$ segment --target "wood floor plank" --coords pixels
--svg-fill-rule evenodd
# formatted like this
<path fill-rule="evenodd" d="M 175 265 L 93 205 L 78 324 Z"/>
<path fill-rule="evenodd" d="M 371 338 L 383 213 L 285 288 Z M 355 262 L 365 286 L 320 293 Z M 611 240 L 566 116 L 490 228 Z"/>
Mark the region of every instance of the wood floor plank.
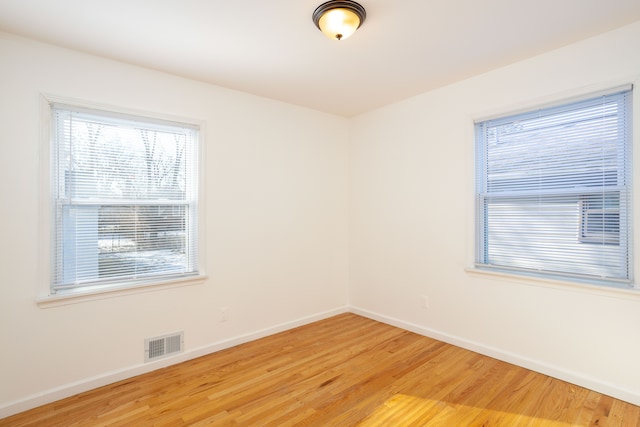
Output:
<path fill-rule="evenodd" d="M 361 427 L 444 426 L 581 426 L 640 427 L 640 407 L 491 358 L 359 316 L 347 313 L 87 392 L 0 420 L 0 426 L 231 426 L 357 426 Z"/>

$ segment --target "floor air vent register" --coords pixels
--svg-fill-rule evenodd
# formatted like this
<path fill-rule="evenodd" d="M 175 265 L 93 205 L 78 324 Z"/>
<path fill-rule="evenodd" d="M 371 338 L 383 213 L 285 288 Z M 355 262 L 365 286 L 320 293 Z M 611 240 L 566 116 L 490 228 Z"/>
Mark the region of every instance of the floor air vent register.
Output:
<path fill-rule="evenodd" d="M 183 352 L 184 332 L 177 332 L 179 333 L 170 334 L 152 338 L 145 339 L 145 362 L 149 362 Z"/>

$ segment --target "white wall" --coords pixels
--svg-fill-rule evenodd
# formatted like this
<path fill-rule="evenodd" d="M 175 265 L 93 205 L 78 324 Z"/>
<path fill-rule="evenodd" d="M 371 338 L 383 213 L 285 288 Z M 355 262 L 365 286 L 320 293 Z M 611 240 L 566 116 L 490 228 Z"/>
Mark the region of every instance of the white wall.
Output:
<path fill-rule="evenodd" d="M 78 391 L 152 368 L 144 364 L 143 338 L 184 330 L 186 358 L 345 310 L 348 303 L 347 215 L 348 199 L 348 123 L 346 119 L 14 37 L 0 32 L 0 192 L 3 208 L 0 212 L 0 343 L 0 417 Z M 36 305 L 39 271 L 38 255 L 42 242 L 37 223 L 45 212 L 39 204 L 40 93 L 45 93 L 124 108 L 205 121 L 206 266 L 209 279 L 202 284 L 46 308 Z M 220 307 L 228 307 L 229 321 L 221 323 Z"/>
<path fill-rule="evenodd" d="M 352 119 L 350 219 L 350 301 L 354 311 L 557 376 L 640 404 L 640 293 L 605 291 L 469 273 L 464 269 L 473 265 L 473 120 L 489 114 L 500 114 L 593 91 L 624 82 L 640 81 L 640 21 L 633 25 L 379 109 Z M 636 107 L 634 123 L 635 129 L 636 164 L 640 164 L 640 116 Z M 636 242 L 640 242 L 640 218 L 635 209 Z M 422 295 L 429 298 L 429 309 L 421 307 Z M 640 106 L 637 87 L 634 102 Z M 640 188 L 640 181 L 636 172 L 636 188 Z"/>

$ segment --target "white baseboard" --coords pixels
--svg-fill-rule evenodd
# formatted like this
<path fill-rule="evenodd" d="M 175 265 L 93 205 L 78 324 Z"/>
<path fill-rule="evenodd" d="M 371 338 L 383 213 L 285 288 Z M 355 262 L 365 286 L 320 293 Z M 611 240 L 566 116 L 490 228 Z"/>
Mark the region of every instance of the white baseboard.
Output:
<path fill-rule="evenodd" d="M 367 310 L 351 306 L 350 312 L 422 335 L 491 357 L 509 363 L 562 380 L 640 406 L 640 397 L 638 393 L 592 377 L 560 367 L 548 364 L 520 355 L 455 336 L 398 319 Z"/>
<path fill-rule="evenodd" d="M 349 312 L 349 307 L 345 306 L 331 310 L 300 318 L 293 321 L 283 323 L 242 335 L 234 337 L 197 348 L 191 349 L 172 357 L 149 363 L 140 364 L 85 379 L 31 395 L 21 399 L 0 405 L 0 419 L 87 391 L 139 375 L 196 358 L 258 339 L 343 313 Z"/>

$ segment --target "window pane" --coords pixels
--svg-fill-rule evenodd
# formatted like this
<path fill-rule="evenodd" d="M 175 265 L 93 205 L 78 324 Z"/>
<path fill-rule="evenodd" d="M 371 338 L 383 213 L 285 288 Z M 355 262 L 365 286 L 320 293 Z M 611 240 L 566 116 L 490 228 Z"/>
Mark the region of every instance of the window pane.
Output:
<path fill-rule="evenodd" d="M 175 132 L 141 129 L 137 123 L 125 123 L 117 125 L 109 123 L 98 123 L 99 118 L 85 115 L 60 114 L 58 125 L 64 132 L 60 141 L 60 176 L 65 178 L 63 189 L 69 193 L 65 196 L 77 199 L 96 197 L 114 199 L 154 199 L 158 198 L 180 200 L 186 198 L 188 165 L 189 159 L 190 132 L 180 130 Z"/>
<path fill-rule="evenodd" d="M 524 198 L 509 198 L 487 201 L 487 264 L 514 268 L 561 273 L 572 273 L 583 275 L 617 277 L 626 275 L 626 264 L 618 262 L 625 256 L 625 249 L 617 245 L 605 244 L 587 244 L 579 238 L 580 212 L 578 197 L 559 197 L 546 197 L 543 201 L 537 197 Z"/>

